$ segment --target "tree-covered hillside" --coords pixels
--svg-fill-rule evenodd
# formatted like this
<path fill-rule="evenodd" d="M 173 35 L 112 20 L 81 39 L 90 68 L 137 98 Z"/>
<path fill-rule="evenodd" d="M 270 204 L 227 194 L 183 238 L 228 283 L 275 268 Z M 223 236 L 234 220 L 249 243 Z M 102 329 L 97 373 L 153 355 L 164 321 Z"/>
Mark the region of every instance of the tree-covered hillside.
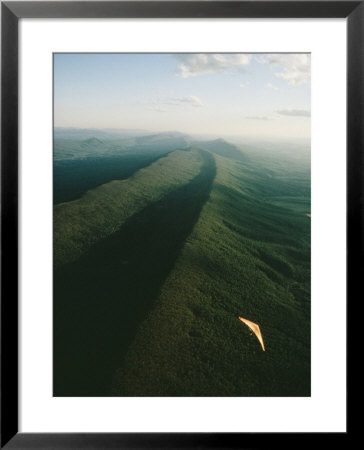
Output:
<path fill-rule="evenodd" d="M 171 152 L 122 181 L 110 181 L 89 191 L 76 200 L 56 205 L 54 211 L 54 395 L 65 396 L 309 396 L 310 392 L 310 177 L 309 160 L 242 150 L 222 140 L 218 140 Z M 265 353 L 247 325 L 238 320 L 239 315 L 259 324 L 265 344 Z"/>

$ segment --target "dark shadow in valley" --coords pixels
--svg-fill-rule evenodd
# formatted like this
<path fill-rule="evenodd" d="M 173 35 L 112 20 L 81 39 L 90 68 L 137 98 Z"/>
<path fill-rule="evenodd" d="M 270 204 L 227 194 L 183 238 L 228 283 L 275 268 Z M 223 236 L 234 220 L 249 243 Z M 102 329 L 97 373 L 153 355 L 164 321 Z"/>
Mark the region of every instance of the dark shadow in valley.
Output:
<path fill-rule="evenodd" d="M 211 153 L 200 151 L 203 162 L 199 175 L 187 184 L 176 189 L 161 200 L 150 205 L 134 216 L 118 231 L 95 245 L 77 261 L 57 270 L 54 275 L 54 396 L 112 396 L 111 388 L 113 373 L 119 367 L 140 323 L 151 309 L 163 283 L 173 267 L 187 238 L 197 221 L 203 206 L 208 198 L 216 172 L 215 161 Z"/>

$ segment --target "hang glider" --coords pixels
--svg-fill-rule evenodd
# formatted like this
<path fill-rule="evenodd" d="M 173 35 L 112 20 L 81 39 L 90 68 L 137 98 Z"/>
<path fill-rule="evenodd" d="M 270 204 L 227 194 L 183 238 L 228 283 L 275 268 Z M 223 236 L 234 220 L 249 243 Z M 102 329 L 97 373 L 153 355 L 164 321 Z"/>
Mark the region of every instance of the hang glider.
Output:
<path fill-rule="evenodd" d="M 263 351 L 265 351 L 265 348 L 262 335 L 260 329 L 259 325 L 242 317 L 239 316 L 239 320 L 246 324 L 254 333 L 259 341 L 262 347 Z"/>

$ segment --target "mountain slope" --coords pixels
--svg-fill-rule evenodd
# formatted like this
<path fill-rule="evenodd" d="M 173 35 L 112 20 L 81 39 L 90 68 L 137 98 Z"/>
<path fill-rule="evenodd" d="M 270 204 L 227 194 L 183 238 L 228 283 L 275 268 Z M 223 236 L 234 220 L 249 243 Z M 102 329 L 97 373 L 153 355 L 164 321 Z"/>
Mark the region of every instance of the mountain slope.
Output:
<path fill-rule="evenodd" d="M 211 152 L 217 155 L 232 159 L 241 160 L 247 160 L 246 155 L 235 145 L 230 143 L 223 139 L 220 138 L 215 140 L 209 141 L 193 141 L 192 145 Z"/>
<path fill-rule="evenodd" d="M 72 202 L 62 203 L 54 207 L 54 264 L 55 268 L 76 259 L 96 242 L 116 231 L 131 216 L 141 210 L 151 202 L 158 200 L 175 188 L 189 181 L 198 174 L 202 161 L 198 152 L 192 151 L 188 152 L 178 150 L 158 160 L 149 166 L 136 172 L 133 176 L 126 180 L 119 181 L 115 180 L 89 191 L 81 198 Z"/>
<path fill-rule="evenodd" d="M 310 396 L 310 186 L 309 166 L 273 156 L 270 161 L 253 153 L 239 158 L 218 156 L 215 143 L 211 151 L 196 149 L 174 151 L 123 181 L 112 181 L 88 192 L 78 200 L 58 205 L 54 207 L 54 396 Z M 247 326 L 238 320 L 239 315 L 257 323 L 263 335 L 265 352 Z"/>
<path fill-rule="evenodd" d="M 116 140 L 107 134 L 103 140 L 93 137 L 83 140 L 55 140 L 54 147 L 53 181 L 54 203 L 56 204 L 73 200 L 80 198 L 85 192 L 113 180 L 120 180 L 128 178 L 137 171 L 151 164 L 159 158 L 178 149 L 187 149 L 189 146 L 184 136 L 174 133 L 161 133 L 157 135 L 150 135 L 143 137 L 132 137 Z"/>
<path fill-rule="evenodd" d="M 209 153 L 201 151 L 185 153 L 191 164 L 198 157 L 198 173 L 190 180 L 182 184 L 178 182 L 160 198 L 150 202 L 138 212 L 129 217 L 115 232 L 95 243 L 76 260 L 60 267 L 54 273 L 54 396 L 111 396 L 112 377 L 135 335 L 140 324 L 151 309 L 166 278 L 173 268 L 186 239 L 190 234 L 208 197 L 215 174 L 214 160 Z M 189 164 L 180 158 L 178 166 L 173 168 L 177 180 L 182 167 L 181 163 Z"/>
<path fill-rule="evenodd" d="M 210 195 L 191 234 L 186 241 L 181 254 L 159 293 L 155 308 L 146 317 L 114 378 L 114 394 L 128 396 L 310 396 L 310 221 L 304 213 L 273 205 L 269 202 L 269 190 L 274 195 L 278 190 L 279 181 L 267 177 L 263 166 L 252 169 L 239 162 L 216 156 L 217 174 Z M 258 341 L 239 320 L 239 315 L 259 324 L 267 349 L 263 352 Z M 297 195 L 301 187 L 291 182 L 291 195 Z"/>

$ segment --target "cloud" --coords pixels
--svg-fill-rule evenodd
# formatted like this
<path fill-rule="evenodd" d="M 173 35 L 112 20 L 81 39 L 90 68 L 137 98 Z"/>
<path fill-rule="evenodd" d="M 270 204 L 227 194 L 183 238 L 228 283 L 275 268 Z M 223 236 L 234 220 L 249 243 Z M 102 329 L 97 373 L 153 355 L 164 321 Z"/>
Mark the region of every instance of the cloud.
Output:
<path fill-rule="evenodd" d="M 297 117 L 310 117 L 311 115 L 310 111 L 306 110 L 298 109 L 288 109 L 284 110 L 278 110 L 276 111 L 279 115 Z"/>
<path fill-rule="evenodd" d="M 260 64 L 269 64 L 275 75 L 278 78 L 284 79 L 290 86 L 297 86 L 302 84 L 306 84 L 310 81 L 311 63 L 310 54 L 271 54 L 267 55 L 260 55 L 255 58 Z"/>
<path fill-rule="evenodd" d="M 250 63 L 252 56 L 249 54 L 179 54 L 174 56 L 180 63 L 176 71 L 177 76 L 184 78 L 210 73 L 217 73 L 229 70 L 240 70 Z"/>
<path fill-rule="evenodd" d="M 171 97 L 152 102 L 148 104 L 148 109 L 152 111 L 159 112 L 168 112 L 168 106 L 178 106 L 187 105 L 198 108 L 203 106 L 203 103 L 197 96 L 191 95 L 183 97 Z"/>
<path fill-rule="evenodd" d="M 157 104 L 153 104 L 155 105 L 150 105 L 148 108 L 148 110 L 161 113 L 167 112 L 167 110 L 163 108 L 159 105 Z"/>
<path fill-rule="evenodd" d="M 271 117 L 263 116 L 247 116 L 244 118 L 250 120 L 254 120 L 265 121 L 272 120 L 272 118 Z"/>
<path fill-rule="evenodd" d="M 280 89 L 278 87 L 274 85 L 269 82 L 265 84 L 265 86 L 270 89 L 277 91 Z"/>
<path fill-rule="evenodd" d="M 203 105 L 202 101 L 196 96 L 192 95 L 190 95 L 186 97 L 172 97 L 162 101 L 162 104 L 169 105 L 177 105 L 186 104 L 186 103 L 194 107 L 202 107 Z"/>
<path fill-rule="evenodd" d="M 239 86 L 241 88 L 247 88 L 249 86 L 249 82 L 244 82 L 246 83 L 240 83 Z"/>

